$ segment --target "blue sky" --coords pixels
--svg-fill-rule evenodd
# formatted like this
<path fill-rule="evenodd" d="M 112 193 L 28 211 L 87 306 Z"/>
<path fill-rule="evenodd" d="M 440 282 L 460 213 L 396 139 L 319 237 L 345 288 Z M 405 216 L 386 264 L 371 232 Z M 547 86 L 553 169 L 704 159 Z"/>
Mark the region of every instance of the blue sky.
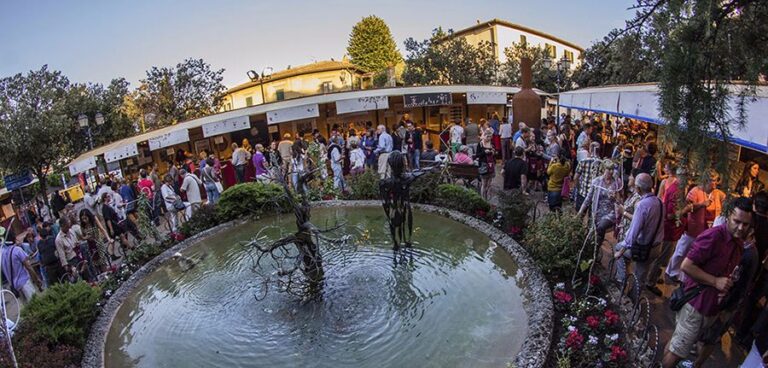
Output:
<path fill-rule="evenodd" d="M 387 22 L 400 49 L 404 54 L 403 41 L 408 37 L 424 40 L 436 26 L 459 29 L 493 18 L 499 18 L 540 30 L 587 47 L 632 16 L 634 12 L 627 10 L 635 0 L 556 1 L 552 0 L 525 1 L 515 0 L 497 1 L 415 0 L 357 1 L 244 1 L 226 0 L 216 1 L 120 0 L 98 1 L 0 1 L 0 76 L 4 77 L 48 64 L 51 68 L 61 70 L 73 81 L 106 83 L 115 76 L 126 77 L 134 88 L 150 66 L 169 66 L 189 57 L 202 58 L 217 68 L 225 68 L 224 82 L 228 87 L 247 80 L 246 71 L 271 66 L 276 70 L 330 58 L 342 58 L 352 26 L 364 16 L 375 14 Z"/>

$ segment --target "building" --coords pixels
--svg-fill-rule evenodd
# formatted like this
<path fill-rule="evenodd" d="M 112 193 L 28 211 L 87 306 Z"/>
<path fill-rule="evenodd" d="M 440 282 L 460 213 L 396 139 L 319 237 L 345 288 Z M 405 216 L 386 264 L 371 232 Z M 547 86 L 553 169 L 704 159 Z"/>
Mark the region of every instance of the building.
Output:
<path fill-rule="evenodd" d="M 360 89 L 367 83 L 363 81 L 366 72 L 349 62 L 345 58 L 341 61 L 321 61 L 296 67 L 289 67 L 264 78 L 239 85 L 228 90 L 225 95 L 223 109 L 225 111 L 278 101 L 319 94 Z"/>
<path fill-rule="evenodd" d="M 537 47 L 544 47 L 550 54 L 550 58 L 557 60 L 565 58 L 571 61 L 570 67 L 573 71 L 580 63 L 580 58 L 585 49 L 575 44 L 552 35 L 530 28 L 498 19 L 493 19 L 486 22 L 479 22 L 473 26 L 453 32 L 453 37 L 464 37 L 471 45 L 476 45 L 483 41 L 487 41 L 494 45 L 494 53 L 501 64 L 506 61 L 504 50 L 516 43 L 521 43 Z"/>

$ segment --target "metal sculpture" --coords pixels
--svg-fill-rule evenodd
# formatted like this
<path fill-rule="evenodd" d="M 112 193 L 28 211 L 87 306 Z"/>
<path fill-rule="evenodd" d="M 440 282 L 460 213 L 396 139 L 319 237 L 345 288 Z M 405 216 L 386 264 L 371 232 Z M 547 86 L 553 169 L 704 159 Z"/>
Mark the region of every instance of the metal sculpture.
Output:
<path fill-rule="evenodd" d="M 380 180 L 379 189 L 383 207 L 387 218 L 391 237 L 394 244 L 394 250 L 399 250 L 401 245 L 411 247 L 411 237 L 413 229 L 413 214 L 410 201 L 410 186 L 415 180 L 430 171 L 428 170 L 416 170 L 407 172 L 405 169 L 405 156 L 397 151 L 393 151 L 389 156 L 387 163 L 390 169 L 390 176 Z"/>

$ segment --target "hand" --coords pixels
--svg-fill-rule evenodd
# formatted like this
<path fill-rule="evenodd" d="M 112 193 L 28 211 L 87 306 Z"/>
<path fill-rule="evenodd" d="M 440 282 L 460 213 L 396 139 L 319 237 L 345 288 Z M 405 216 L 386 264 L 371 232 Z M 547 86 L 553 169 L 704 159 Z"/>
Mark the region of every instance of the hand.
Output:
<path fill-rule="evenodd" d="M 723 293 L 727 293 L 732 286 L 733 286 L 733 282 L 730 277 L 716 277 L 715 279 L 714 286 L 717 290 Z"/>
<path fill-rule="evenodd" d="M 708 207 L 712 204 L 712 200 L 710 199 L 708 199 L 704 201 L 703 204 L 704 207 Z"/>
<path fill-rule="evenodd" d="M 616 207 L 618 212 L 622 215 L 624 214 L 625 210 L 624 206 L 620 204 L 617 204 Z"/>
<path fill-rule="evenodd" d="M 621 258 L 623 256 L 624 250 L 623 248 L 622 250 L 616 251 L 614 254 L 614 258 L 617 259 Z"/>

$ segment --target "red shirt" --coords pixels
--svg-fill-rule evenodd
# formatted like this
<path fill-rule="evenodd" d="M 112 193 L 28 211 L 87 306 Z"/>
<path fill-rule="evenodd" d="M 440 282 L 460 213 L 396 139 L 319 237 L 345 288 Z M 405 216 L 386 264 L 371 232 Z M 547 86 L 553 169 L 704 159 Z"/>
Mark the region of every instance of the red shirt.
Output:
<path fill-rule="evenodd" d="M 152 200 L 154 194 L 152 188 L 154 184 L 152 180 L 148 178 L 143 178 L 138 181 L 138 186 L 141 192 L 145 194 L 149 200 Z"/>
<path fill-rule="evenodd" d="M 679 181 L 675 179 L 675 182 L 666 187 L 662 201 L 665 207 L 664 212 L 666 214 L 674 214 L 676 211 L 678 194 L 679 192 Z M 681 238 L 684 229 L 682 225 L 678 225 L 676 220 L 673 218 L 667 218 L 665 214 L 664 225 L 663 224 L 664 233 L 663 241 L 676 241 Z"/>
<path fill-rule="evenodd" d="M 725 223 L 705 231 L 697 237 L 686 257 L 705 272 L 718 277 L 728 277 L 741 260 L 743 249 L 743 241 L 733 237 L 728 231 Z M 701 293 L 688 303 L 705 316 L 714 316 L 720 312 L 718 300 L 718 291 L 715 287 L 705 286 Z M 684 284 L 686 290 L 700 285 L 690 277 L 687 277 Z"/>

